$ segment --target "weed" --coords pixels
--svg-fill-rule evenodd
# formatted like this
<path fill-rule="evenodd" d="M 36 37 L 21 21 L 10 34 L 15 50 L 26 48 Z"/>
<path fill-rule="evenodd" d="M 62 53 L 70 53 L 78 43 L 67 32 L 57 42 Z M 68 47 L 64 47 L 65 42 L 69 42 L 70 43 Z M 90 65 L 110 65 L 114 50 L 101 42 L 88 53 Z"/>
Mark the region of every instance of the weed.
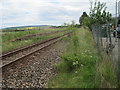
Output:
<path fill-rule="evenodd" d="M 64 34 L 65 32 L 69 32 L 68 31 L 56 33 L 56 34 L 44 36 L 34 37 L 27 40 L 18 41 L 12 42 L 9 41 L 9 40 L 17 38 L 23 36 L 27 34 L 32 34 L 36 33 L 40 32 L 38 33 L 48 32 L 55 31 L 55 29 L 53 30 L 48 30 L 42 31 L 38 30 L 32 31 L 18 32 L 7 32 L 6 35 L 3 35 L 2 40 L 3 38 L 2 43 L 2 51 L 4 52 L 14 49 L 19 48 L 19 47 L 34 43 L 38 42 L 42 40 L 45 40 L 52 37 Z M 58 29 L 57 30 L 58 32 Z"/>
<path fill-rule="evenodd" d="M 93 37 L 92 39 L 92 34 L 89 30 L 81 28 L 82 29 L 77 29 L 72 35 L 70 39 L 68 39 L 69 43 L 67 43 L 67 51 L 60 56 L 62 60 L 61 63 L 56 65 L 60 71 L 58 75 L 53 78 L 52 77 L 48 83 L 48 87 L 51 88 L 94 88 L 107 87 L 107 88 L 111 87 L 115 87 L 116 81 L 114 70 L 112 67 L 113 66 L 109 63 L 105 61 L 107 60 L 102 60 L 101 56 L 98 54 L 99 52 L 95 45 L 94 44 Z M 102 84 L 108 84 L 103 86 Z"/>

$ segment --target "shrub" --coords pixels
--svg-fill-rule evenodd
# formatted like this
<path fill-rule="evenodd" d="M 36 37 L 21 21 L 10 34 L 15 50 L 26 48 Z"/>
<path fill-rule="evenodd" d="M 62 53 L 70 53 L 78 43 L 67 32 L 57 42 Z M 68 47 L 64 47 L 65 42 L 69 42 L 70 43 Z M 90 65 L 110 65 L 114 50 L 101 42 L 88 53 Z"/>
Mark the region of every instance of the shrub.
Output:
<path fill-rule="evenodd" d="M 66 66 L 67 71 L 74 71 L 72 70 L 76 69 L 81 65 L 80 60 L 78 56 L 74 54 L 67 53 L 61 56 L 61 57 L 63 61 L 63 62 Z"/>

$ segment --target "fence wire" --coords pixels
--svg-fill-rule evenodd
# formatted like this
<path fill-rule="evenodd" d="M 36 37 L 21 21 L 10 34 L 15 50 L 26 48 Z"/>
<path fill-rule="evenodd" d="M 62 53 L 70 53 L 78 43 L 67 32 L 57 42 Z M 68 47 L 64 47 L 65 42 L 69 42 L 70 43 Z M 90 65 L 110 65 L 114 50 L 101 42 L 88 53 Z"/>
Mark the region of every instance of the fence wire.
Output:
<path fill-rule="evenodd" d="M 107 52 L 108 53 L 113 49 L 114 45 L 112 42 L 113 37 L 112 32 L 111 26 L 108 24 L 104 24 L 106 25 L 96 25 L 92 26 L 92 30 L 95 42 L 96 42 L 96 44 L 98 47 L 99 48 Z"/>
<path fill-rule="evenodd" d="M 117 33 L 112 29 L 110 24 L 108 23 L 103 25 L 97 24 L 92 26 L 92 30 L 93 36 L 97 46 L 99 49 L 99 50 L 107 53 L 113 61 L 113 63 L 116 69 L 116 73 L 118 78 L 118 87 L 120 87 L 120 54 L 119 56 L 120 52 L 119 54 L 120 48 L 120 38 L 115 37 L 117 36 Z"/>

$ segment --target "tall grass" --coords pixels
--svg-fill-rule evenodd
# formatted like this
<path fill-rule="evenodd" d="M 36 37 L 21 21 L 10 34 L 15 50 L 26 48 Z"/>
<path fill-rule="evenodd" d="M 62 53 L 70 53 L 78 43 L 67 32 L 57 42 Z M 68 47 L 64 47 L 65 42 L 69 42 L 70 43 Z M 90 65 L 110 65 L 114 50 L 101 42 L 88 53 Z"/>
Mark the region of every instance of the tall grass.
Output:
<path fill-rule="evenodd" d="M 23 46 L 37 42 L 42 41 L 40 40 L 45 40 L 52 37 L 64 34 L 66 32 L 67 32 L 69 31 L 61 32 L 51 35 L 49 35 L 45 36 L 47 35 L 43 36 L 35 37 L 25 40 L 17 41 L 13 42 L 7 41 L 9 40 L 20 36 L 30 33 L 28 32 L 24 31 L 26 32 L 21 33 L 23 32 L 19 33 L 16 33 L 18 32 L 14 33 L 12 31 L 12 34 L 6 36 L 4 38 L 3 36 L 2 49 L 1 51 L 5 52 L 10 50 L 18 48 L 22 46 Z M 41 33 L 46 32 L 47 32 L 50 31 L 48 32 L 54 31 L 58 31 L 58 28 L 57 30 L 53 29 L 55 30 L 51 30 L 41 31 Z M 36 33 L 38 31 L 31 31 L 33 32 L 29 32 L 32 34 Z M 13 36 L 10 35 L 12 35 L 13 34 Z M 40 34 L 40 31 L 39 32 Z M 10 36 L 10 39 L 9 37 Z"/>
<path fill-rule="evenodd" d="M 111 60 L 110 57 L 108 57 L 105 53 L 101 56 L 103 56 L 103 60 L 102 61 L 98 63 L 97 68 L 98 66 L 97 70 L 98 68 L 97 72 L 101 77 L 101 86 L 100 87 L 104 88 L 108 87 L 106 88 L 116 88 L 117 86 L 117 80 L 115 67 L 113 63 L 115 62 Z"/>
<path fill-rule="evenodd" d="M 60 31 L 62 29 L 47 29 L 45 30 L 32 30 L 19 32 L 3 32 L 2 34 L 2 38 L 3 42 L 8 42 L 10 40 L 22 37 L 28 35 L 36 34 L 41 33 L 49 32 L 56 31 Z M 63 28 L 62 30 L 64 30 Z"/>
<path fill-rule="evenodd" d="M 49 88 L 98 88 L 102 87 L 103 79 L 102 75 L 104 72 L 104 76 L 108 77 L 108 82 L 112 84 L 109 85 L 112 87 L 114 87 L 115 84 L 116 83 L 111 81 L 110 78 L 113 78 L 114 80 L 115 82 L 115 78 L 112 77 L 115 76 L 114 71 L 112 71 L 112 66 L 108 65 L 108 63 L 104 62 L 105 63 L 101 63 L 104 65 L 107 64 L 107 66 L 103 67 L 102 68 L 100 62 L 103 62 L 103 61 L 100 55 L 99 57 L 98 51 L 94 43 L 91 32 L 89 30 L 81 28 L 82 29 L 77 29 L 73 31 L 75 31 L 70 39 L 68 39 L 69 42 L 67 46 L 67 50 L 64 54 L 60 56 L 62 61 L 61 62 L 61 63 L 56 65 L 60 71 L 58 75 L 53 78 L 49 80 L 48 85 Z M 100 66 L 102 70 L 100 73 L 100 70 L 99 72 Z M 107 87 L 109 86 L 104 86 Z M 111 69 L 108 69 L 109 68 Z M 107 73 L 108 72 L 110 73 Z"/>

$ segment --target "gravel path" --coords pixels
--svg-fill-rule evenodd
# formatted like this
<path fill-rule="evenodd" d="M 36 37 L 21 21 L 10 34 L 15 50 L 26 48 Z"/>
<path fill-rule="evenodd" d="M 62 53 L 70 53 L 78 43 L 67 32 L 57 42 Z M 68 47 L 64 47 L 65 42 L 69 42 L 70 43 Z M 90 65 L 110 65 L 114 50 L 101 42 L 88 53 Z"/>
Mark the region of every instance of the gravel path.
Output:
<path fill-rule="evenodd" d="M 56 70 L 58 69 L 53 66 L 53 65 L 60 62 L 60 60 L 59 55 L 65 51 L 66 46 L 66 42 L 62 40 L 63 41 L 58 42 L 55 44 L 46 48 L 39 52 L 34 54 L 29 57 L 24 59 L 24 63 L 22 62 L 20 63 L 3 70 L 2 77 L 3 75 L 3 88 L 34 88 L 32 87 L 37 88 L 43 88 L 43 87 L 45 88 L 47 84 L 47 82 L 52 76 L 56 75 L 58 71 Z"/>

